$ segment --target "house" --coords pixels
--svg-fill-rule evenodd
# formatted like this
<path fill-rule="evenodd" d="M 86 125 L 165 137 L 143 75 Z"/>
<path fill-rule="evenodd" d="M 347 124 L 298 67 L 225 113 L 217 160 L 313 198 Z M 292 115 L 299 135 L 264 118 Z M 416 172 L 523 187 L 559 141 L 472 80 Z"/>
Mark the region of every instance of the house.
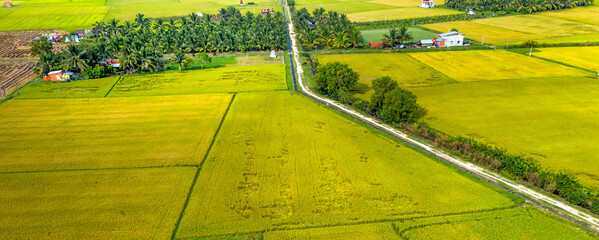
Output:
<path fill-rule="evenodd" d="M 105 59 L 100 61 L 99 60 L 99 64 L 104 66 L 108 66 L 109 65 L 115 68 L 119 68 L 120 67 L 120 63 L 119 59 Z"/>
<path fill-rule="evenodd" d="M 438 34 L 437 37 L 432 39 L 433 43 L 434 46 L 439 47 L 464 46 L 464 35 L 460 33 L 455 31 L 453 31 L 446 33 Z"/>
<path fill-rule="evenodd" d="M 422 8 L 432 8 L 436 6 L 435 4 L 435 0 L 422 0 L 422 2 L 420 6 Z"/>
<path fill-rule="evenodd" d="M 372 48 L 380 48 L 384 47 L 384 44 L 381 42 L 371 42 L 369 44 L 371 49 Z"/>
<path fill-rule="evenodd" d="M 8 8 L 13 6 L 13 2 L 11 1 L 3 1 L 3 7 Z"/>
<path fill-rule="evenodd" d="M 433 46 L 433 40 L 431 39 L 423 39 L 425 40 L 421 40 L 420 43 L 422 47 L 428 47 Z"/>
<path fill-rule="evenodd" d="M 43 78 L 44 81 L 70 81 L 73 74 L 73 72 L 66 71 L 62 70 L 56 70 L 58 71 L 53 71 L 48 73 L 46 77 L 45 75 Z"/>

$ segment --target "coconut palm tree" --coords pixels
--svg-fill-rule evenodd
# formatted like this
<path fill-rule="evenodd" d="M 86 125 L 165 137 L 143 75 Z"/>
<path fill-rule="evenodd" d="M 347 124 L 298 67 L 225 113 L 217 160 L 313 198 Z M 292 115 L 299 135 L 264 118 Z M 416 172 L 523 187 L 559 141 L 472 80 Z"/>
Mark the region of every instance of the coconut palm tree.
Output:
<path fill-rule="evenodd" d="M 62 52 L 62 60 L 60 61 L 60 65 L 63 70 L 79 72 L 85 71 L 89 66 L 86 62 L 84 56 L 87 52 L 78 45 L 70 44 L 66 50 Z"/>

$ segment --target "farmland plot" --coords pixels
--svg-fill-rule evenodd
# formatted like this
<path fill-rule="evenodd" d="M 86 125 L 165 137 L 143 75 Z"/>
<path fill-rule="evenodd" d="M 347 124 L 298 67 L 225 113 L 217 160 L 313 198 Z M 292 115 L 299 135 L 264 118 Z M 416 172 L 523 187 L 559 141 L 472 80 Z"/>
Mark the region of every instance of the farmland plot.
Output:
<path fill-rule="evenodd" d="M 354 123 L 294 93 L 285 91 L 274 91 L 262 93 L 241 93 L 236 96 L 203 167 L 176 236 L 182 238 L 221 235 L 269 230 L 293 229 L 314 226 L 327 226 L 420 216 L 428 216 L 513 206 L 516 201 L 487 184 L 472 179 L 408 147 Z"/>
<path fill-rule="evenodd" d="M 573 224 L 562 219 L 558 219 L 532 207 L 527 208 L 516 208 L 490 212 L 438 217 L 433 218 L 417 219 L 396 222 L 397 230 L 404 239 L 448 239 L 448 235 L 452 239 L 535 239 L 544 240 L 553 239 L 557 240 L 572 239 L 595 239 L 585 232 L 581 231 L 579 226 Z"/>
<path fill-rule="evenodd" d="M 424 27 L 433 30 L 443 32 L 450 28 L 456 28 L 468 38 L 481 42 L 483 37 L 485 43 L 498 44 L 502 45 L 507 43 L 516 44 L 529 40 L 535 40 L 541 43 L 545 42 L 543 39 L 562 38 L 564 42 L 570 42 L 569 37 L 582 37 L 578 42 L 585 39 L 592 42 L 596 40 L 595 36 L 599 30 L 599 25 L 595 25 L 587 23 L 568 20 L 544 15 L 533 14 L 531 15 L 522 15 L 481 19 L 470 21 L 447 22 L 424 25 Z"/>
<path fill-rule="evenodd" d="M 231 95 L 207 95 L 152 97 L 74 99 L 17 99 L 0 104 L 0 172 L 66 169 L 88 169 L 151 166 L 161 166 L 190 164 L 199 165 L 231 100 Z"/>
<path fill-rule="evenodd" d="M 454 136 L 460 135 L 473 137 L 478 140 L 506 148 L 514 153 L 525 153 L 539 161 L 542 166 L 556 170 L 565 170 L 575 175 L 586 185 L 599 189 L 599 156 L 599 140 L 596 136 L 599 132 L 599 98 L 599 82 L 596 78 L 565 77 L 561 78 L 494 81 L 443 85 L 410 89 L 418 96 L 419 103 L 429 110 L 425 120 L 433 127 Z"/>
<path fill-rule="evenodd" d="M 0 99 L 12 92 L 20 86 L 30 81 L 35 75 L 33 71 L 35 67 L 35 62 L 27 61 L 2 61 L 0 64 Z"/>
<path fill-rule="evenodd" d="M 326 55 L 319 55 L 318 57 L 320 64 L 325 64 L 331 62 L 340 62 L 349 65 L 350 68 L 361 75 L 355 90 L 357 96 L 370 100 L 370 96 L 375 92 L 372 88 L 372 81 L 381 77 L 388 76 L 397 81 L 400 86 L 415 86 L 430 85 L 454 82 L 455 81 L 426 65 L 421 63 L 407 55 L 402 53 L 386 54 L 377 53 L 373 54 L 348 54 Z"/>
<path fill-rule="evenodd" d="M 215 14 L 222 8 L 233 6 L 238 8 L 242 13 L 249 12 L 259 13 L 260 9 L 266 8 L 275 9 L 281 11 L 280 2 L 275 0 L 253 0 L 254 5 L 238 6 L 239 1 L 184 0 L 149 0 L 145 1 L 137 0 L 56 0 L 47 1 L 35 0 L 25 0 L 23 1 L 14 1 L 16 6 L 12 8 L 0 8 L 0 31 L 5 31 L 39 29 L 59 29 L 67 31 L 89 28 L 97 21 L 115 19 L 123 21 L 133 20 L 137 13 L 141 13 L 150 18 L 184 16 L 196 12 Z"/>
<path fill-rule="evenodd" d="M 268 232 L 264 234 L 264 240 L 289 239 L 299 239 L 326 240 L 343 240 L 354 239 L 385 240 L 398 239 L 398 235 L 394 231 L 390 223 L 380 223 L 376 224 L 369 224 L 349 226 L 319 228 L 315 228 L 299 230 L 292 230 Z"/>
<path fill-rule="evenodd" d="M 534 53 L 534 57 L 535 56 L 560 62 L 570 65 L 575 66 L 597 72 L 599 72 L 599 61 L 596 60 L 599 55 L 599 46 L 583 47 L 578 47 L 572 47 L 550 48 L 538 48 L 539 52 Z"/>
<path fill-rule="evenodd" d="M 19 98 L 77 98 L 100 97 L 104 97 L 119 79 L 119 76 L 115 76 L 98 79 L 82 80 L 70 82 L 49 82 L 39 81 L 31 84 L 21 90 L 21 94 L 16 97 Z"/>
<path fill-rule="evenodd" d="M 281 64 L 274 65 L 265 65 L 238 67 L 232 67 L 209 69 L 194 71 L 170 72 L 154 74 L 136 75 L 128 75 L 123 77 L 110 93 L 108 97 L 135 96 L 144 96 L 186 94 L 206 93 L 258 91 L 277 90 L 286 90 L 287 86 L 285 80 L 285 65 Z"/>
<path fill-rule="evenodd" d="M 304 7 L 311 11 L 322 7 L 328 11 L 335 11 L 341 14 L 346 14 L 351 21 L 364 22 L 364 21 L 400 19 L 443 15 L 460 14 L 460 11 L 444 8 L 434 8 L 428 9 L 420 8 L 421 1 L 413 0 L 373 0 L 375 1 L 363 0 L 348 1 L 340 0 L 298 0 L 296 3 L 296 8 L 299 9 Z M 437 5 L 442 5 L 445 1 L 437 1 Z"/>
<path fill-rule="evenodd" d="M 568 67 L 558 64 L 502 50 L 481 50 L 479 51 L 453 51 L 433 52 L 409 53 L 409 55 L 420 61 L 458 81 L 464 82 L 508 79 L 550 77 L 567 76 L 589 76 L 590 73 L 577 69 Z"/>
<path fill-rule="evenodd" d="M 197 168 L 158 168 L 154 169 L 79 171 L 0 174 L 0 238 L 5 239 L 166 239 L 170 237 L 184 204 Z"/>

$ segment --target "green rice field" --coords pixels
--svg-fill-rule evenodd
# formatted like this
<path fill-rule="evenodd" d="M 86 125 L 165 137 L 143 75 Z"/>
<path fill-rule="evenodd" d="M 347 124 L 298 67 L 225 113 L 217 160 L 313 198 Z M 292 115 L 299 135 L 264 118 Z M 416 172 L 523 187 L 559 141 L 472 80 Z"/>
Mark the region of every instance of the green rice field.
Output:
<path fill-rule="evenodd" d="M 447 22 L 424 25 L 424 27 L 433 30 L 443 32 L 450 28 L 456 28 L 468 38 L 482 42 L 484 37 L 484 43 L 504 45 L 507 43 L 512 44 L 519 44 L 528 40 L 534 40 L 540 43 L 572 43 L 599 42 L 599 7 L 580 7 L 573 9 L 546 12 L 538 14 L 510 16 L 481 19 L 469 21 Z"/>
<path fill-rule="evenodd" d="M 275 0 L 251 0 L 256 5 L 239 6 L 239 1 L 235 0 L 227 1 L 189 0 L 117 0 L 25 0 L 21 1 L 14 1 L 15 5 L 13 8 L 0 8 L 0 31 L 28 30 L 39 29 L 59 29 L 67 31 L 73 31 L 77 29 L 91 29 L 93 24 L 97 21 L 116 19 L 122 21 L 133 20 L 137 13 L 141 13 L 150 18 L 162 17 L 185 16 L 191 13 L 199 12 L 212 14 L 216 14 L 219 9 L 231 6 L 236 6 L 243 12 L 248 12 L 260 13 L 261 9 L 271 8 L 281 12 L 280 2 Z"/>
<path fill-rule="evenodd" d="M 364 45 L 366 45 L 370 42 L 382 41 L 384 34 L 389 34 L 389 29 L 374 29 L 372 30 L 366 30 L 360 31 L 363 37 Z M 417 42 L 423 39 L 430 39 L 435 38 L 438 34 L 420 28 L 414 27 L 409 27 L 408 32 L 413 36 L 413 42 Z"/>
<path fill-rule="evenodd" d="M 599 142 L 595 134 L 599 131 L 599 111 L 598 107 L 599 83 L 595 77 L 562 77 L 558 78 L 521 79 L 453 84 L 410 89 L 418 96 L 418 102 L 429 110 L 425 120 L 433 127 L 452 135 L 470 136 L 482 141 L 506 148 L 514 153 L 524 153 L 539 161 L 545 167 L 556 170 L 566 170 L 575 175 L 586 185 L 599 189 L 599 159 L 595 153 L 599 151 Z"/>
<path fill-rule="evenodd" d="M 210 144 L 231 99 L 231 95 L 225 94 L 201 95 L 149 97 L 113 98 L 45 99 L 22 99 L 9 101 L 0 105 L 0 151 L 2 155 L 0 162 L 0 172 L 66 169 L 87 169 L 200 164 Z"/>
<path fill-rule="evenodd" d="M 388 54 L 377 54 L 347 54 L 325 55 L 319 55 L 318 59 L 321 64 L 325 64 L 331 62 L 339 62 L 350 65 L 348 66 L 361 75 L 357 85 L 354 90 L 355 95 L 369 100 L 374 91 L 372 88 L 372 81 L 380 77 L 389 76 L 393 79 L 398 82 L 400 86 L 412 86 L 433 85 L 445 83 L 451 83 L 455 81 L 446 76 L 423 64 L 408 55 L 400 53 Z"/>
<path fill-rule="evenodd" d="M 354 123 L 294 93 L 282 91 L 257 93 L 238 93 L 235 98 L 203 167 L 176 236 L 180 238 L 187 238 L 275 230 L 343 225 L 387 219 L 430 216 L 514 206 L 516 200 L 485 183 L 464 175 L 408 147 Z"/>
<path fill-rule="evenodd" d="M 145 96 L 206 93 L 217 93 L 276 90 L 286 90 L 287 86 L 284 79 L 286 66 L 282 64 L 264 65 L 237 67 L 232 67 L 208 69 L 197 71 L 168 72 L 164 73 L 139 75 L 128 75 L 123 77 L 114 87 L 108 96 L 111 97 L 134 96 Z"/>
<path fill-rule="evenodd" d="M 480 50 L 478 51 L 453 51 L 433 52 L 409 53 L 410 56 L 444 74 L 460 82 L 481 81 L 528 78 L 571 76 L 592 76 L 589 72 L 538 59 L 507 51 L 501 50 Z"/>
<path fill-rule="evenodd" d="M 446 239 L 449 235 L 453 239 L 531 239 L 547 240 L 551 239 L 555 240 L 572 239 L 596 239 L 583 233 L 578 230 L 579 226 L 573 224 L 549 215 L 533 208 L 513 208 L 504 210 L 460 215 L 408 220 L 397 222 L 395 225 L 400 236 L 404 239 Z"/>
<path fill-rule="evenodd" d="M 296 0 L 296 9 L 305 8 L 311 11 L 322 7 L 328 11 L 335 11 L 341 14 L 346 14 L 351 21 L 362 22 L 398 19 L 404 19 L 430 16 L 458 14 L 462 12 L 441 7 L 428 9 L 420 8 L 421 1 L 415 0 L 355 0 L 351 1 L 337 0 Z M 442 5 L 445 1 L 436 1 L 437 5 Z"/>
<path fill-rule="evenodd" d="M 78 171 L 0 174 L 0 234 L 1 239 L 168 239 L 172 233 L 195 175 L 197 168 L 158 168 L 149 169 Z"/>
<path fill-rule="evenodd" d="M 17 95 L 16 98 L 76 98 L 105 97 L 118 80 L 119 80 L 120 76 L 114 76 L 105 78 L 75 81 L 71 82 L 48 82 L 40 81 L 30 84 L 26 87 L 20 90 L 21 94 Z"/>

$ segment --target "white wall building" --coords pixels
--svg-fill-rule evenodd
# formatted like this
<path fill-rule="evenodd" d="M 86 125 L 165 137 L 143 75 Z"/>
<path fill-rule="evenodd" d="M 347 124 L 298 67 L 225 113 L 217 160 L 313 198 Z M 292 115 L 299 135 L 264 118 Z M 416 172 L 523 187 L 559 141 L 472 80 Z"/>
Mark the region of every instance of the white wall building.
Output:
<path fill-rule="evenodd" d="M 433 41 L 437 47 L 444 47 L 459 46 L 463 46 L 464 44 L 464 35 L 458 32 L 454 31 L 446 33 L 438 34 L 437 38 L 434 38 Z"/>
<path fill-rule="evenodd" d="M 425 8 L 432 8 L 436 6 L 435 4 L 435 0 L 422 0 L 422 3 L 420 7 Z"/>

